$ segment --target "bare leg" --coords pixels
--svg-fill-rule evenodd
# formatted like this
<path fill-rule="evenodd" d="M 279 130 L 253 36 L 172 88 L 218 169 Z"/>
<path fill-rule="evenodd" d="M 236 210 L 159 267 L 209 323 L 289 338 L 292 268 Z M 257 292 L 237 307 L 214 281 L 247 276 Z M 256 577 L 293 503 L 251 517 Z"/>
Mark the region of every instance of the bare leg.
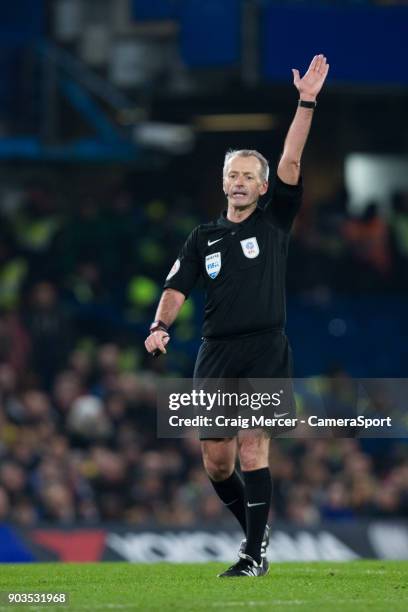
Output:
<path fill-rule="evenodd" d="M 201 442 L 203 461 L 205 469 L 209 477 L 214 481 L 222 481 L 227 479 L 234 472 L 237 453 L 237 443 L 235 438 L 228 438 L 224 439 L 217 439 L 205 440 Z"/>
<path fill-rule="evenodd" d="M 238 435 L 238 444 L 240 464 L 243 471 L 252 471 L 268 467 L 269 463 L 269 447 L 270 439 L 264 430 L 257 429 L 255 430 L 241 430 Z"/>

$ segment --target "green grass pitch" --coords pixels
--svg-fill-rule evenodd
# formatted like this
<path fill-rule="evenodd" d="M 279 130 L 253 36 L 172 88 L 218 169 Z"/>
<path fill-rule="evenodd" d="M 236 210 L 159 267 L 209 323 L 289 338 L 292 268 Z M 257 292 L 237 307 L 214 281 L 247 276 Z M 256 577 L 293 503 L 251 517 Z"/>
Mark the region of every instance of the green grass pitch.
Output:
<path fill-rule="evenodd" d="M 368 561 L 356 561 L 345 563 L 273 563 L 268 576 L 259 578 L 217 579 L 216 574 L 227 565 L 217 563 L 195 564 L 141 564 L 119 563 L 79 564 L 36 564 L 0 565 L 0 590 L 2 594 L 1 612 L 16 610 L 73 611 L 157 610 L 161 612 L 174 611 L 201 611 L 222 610 L 226 612 L 245 609 L 258 610 L 313 612 L 339 611 L 346 612 L 406 612 L 408 608 L 408 562 Z M 11 606 L 4 603 L 4 591 L 27 592 L 68 592 L 70 599 L 68 607 L 51 605 Z"/>

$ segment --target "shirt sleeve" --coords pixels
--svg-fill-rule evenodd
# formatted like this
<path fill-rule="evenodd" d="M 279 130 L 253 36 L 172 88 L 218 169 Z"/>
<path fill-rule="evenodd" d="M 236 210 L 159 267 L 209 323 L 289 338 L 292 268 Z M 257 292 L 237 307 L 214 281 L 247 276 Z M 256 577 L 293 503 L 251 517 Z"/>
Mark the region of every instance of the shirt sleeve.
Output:
<path fill-rule="evenodd" d="M 265 207 L 264 211 L 271 222 L 285 232 L 289 232 L 301 205 L 303 189 L 302 178 L 300 178 L 297 185 L 292 185 L 285 183 L 276 175 L 276 179 L 272 194 L 272 198 Z"/>
<path fill-rule="evenodd" d="M 187 298 L 195 284 L 200 274 L 200 261 L 198 247 L 197 248 L 198 227 L 196 227 L 188 237 L 170 271 L 166 278 L 164 285 L 165 289 L 169 288 L 177 290 L 184 294 Z"/>

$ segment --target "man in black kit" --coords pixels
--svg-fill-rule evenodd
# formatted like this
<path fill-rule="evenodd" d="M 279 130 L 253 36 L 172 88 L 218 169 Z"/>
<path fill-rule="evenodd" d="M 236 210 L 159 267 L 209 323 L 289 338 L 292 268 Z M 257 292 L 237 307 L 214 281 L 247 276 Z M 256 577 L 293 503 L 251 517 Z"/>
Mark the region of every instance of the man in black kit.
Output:
<path fill-rule="evenodd" d="M 258 207 L 258 199 L 267 192 L 269 168 L 266 160 L 258 151 L 246 150 L 230 151 L 226 154 L 223 172 L 223 188 L 229 205 L 217 221 L 196 227 L 187 239 L 167 277 L 155 318 L 145 343 L 147 351 L 165 353 L 170 338 L 167 331 L 199 277 L 204 279 L 206 297 L 203 336 L 194 371 L 194 379 L 290 378 L 292 374 L 290 348 L 284 332 L 285 320 L 285 270 L 290 229 L 301 204 L 302 187 L 300 172 L 301 157 L 310 129 L 317 96 L 328 74 L 329 66 L 324 55 L 316 55 L 302 79 L 297 70 L 293 70 L 294 84 L 299 93 L 299 104 L 286 138 L 271 199 L 265 208 Z M 203 463 L 215 490 L 222 501 L 235 516 L 244 530 L 245 536 L 240 549 L 238 562 L 223 573 L 220 577 L 261 576 L 267 573 L 268 518 L 272 485 L 268 464 L 270 433 L 259 428 L 249 432 L 241 430 L 233 437 L 218 439 L 201 439 Z M 240 461 L 243 480 L 235 470 L 237 453 Z"/>

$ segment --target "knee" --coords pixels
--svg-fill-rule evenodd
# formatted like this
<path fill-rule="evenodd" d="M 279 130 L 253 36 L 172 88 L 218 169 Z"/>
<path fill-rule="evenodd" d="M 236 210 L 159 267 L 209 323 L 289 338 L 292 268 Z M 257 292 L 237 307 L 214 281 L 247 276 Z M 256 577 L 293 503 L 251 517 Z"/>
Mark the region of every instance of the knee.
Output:
<path fill-rule="evenodd" d="M 211 441 L 207 443 L 204 441 L 202 448 L 203 461 L 204 467 L 208 475 L 212 480 L 217 481 L 226 480 L 233 473 L 235 466 L 235 455 L 231 450 L 231 446 L 229 442 L 225 443 L 223 441 L 215 442 Z"/>
<path fill-rule="evenodd" d="M 255 438 L 246 438 L 241 441 L 239 445 L 239 456 L 241 468 L 244 471 L 251 471 L 263 468 L 268 466 L 268 445 L 262 440 Z"/>
<path fill-rule="evenodd" d="M 267 467 L 260 462 L 258 458 L 251 453 L 240 453 L 240 463 L 242 471 L 251 471 L 259 469 L 262 467 Z"/>
<path fill-rule="evenodd" d="M 221 481 L 225 480 L 230 477 L 234 469 L 234 465 L 231 465 L 228 461 L 217 458 L 212 458 L 204 455 L 203 459 L 204 467 L 208 475 L 212 480 L 217 481 Z"/>

